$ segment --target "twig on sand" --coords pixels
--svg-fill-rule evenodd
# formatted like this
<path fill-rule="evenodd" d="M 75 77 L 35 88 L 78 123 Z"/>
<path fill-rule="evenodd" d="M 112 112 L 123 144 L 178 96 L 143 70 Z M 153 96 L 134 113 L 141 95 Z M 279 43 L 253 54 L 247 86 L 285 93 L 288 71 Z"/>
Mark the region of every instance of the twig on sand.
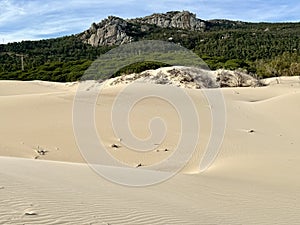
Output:
<path fill-rule="evenodd" d="M 46 154 L 48 151 L 42 148 L 38 145 L 36 150 L 35 151 L 40 155 L 46 155 Z"/>
<path fill-rule="evenodd" d="M 37 150 L 37 153 L 40 155 L 44 155 L 49 151 L 42 149 L 41 150 Z"/>
<path fill-rule="evenodd" d="M 120 146 L 116 144 L 112 144 L 111 147 L 114 148 L 119 148 Z"/>
<path fill-rule="evenodd" d="M 142 167 L 140 166 L 144 166 L 140 163 L 135 167 L 137 168 Z"/>

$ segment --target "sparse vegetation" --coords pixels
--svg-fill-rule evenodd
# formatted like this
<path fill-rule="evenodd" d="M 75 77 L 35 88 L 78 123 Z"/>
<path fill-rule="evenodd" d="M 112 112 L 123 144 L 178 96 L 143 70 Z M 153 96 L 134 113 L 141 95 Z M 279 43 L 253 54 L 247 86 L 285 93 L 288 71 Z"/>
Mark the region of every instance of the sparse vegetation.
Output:
<path fill-rule="evenodd" d="M 237 69 L 233 71 L 225 70 L 220 71 L 217 75 L 217 79 L 216 80 L 220 87 L 237 87 L 254 86 L 258 86 L 259 84 L 259 80 L 247 74 L 245 70 L 244 72 L 242 69 Z"/>
<path fill-rule="evenodd" d="M 157 69 L 163 67 L 170 66 L 170 65 L 165 63 L 159 62 L 143 61 L 145 62 L 140 62 L 134 63 L 124 67 L 116 72 L 112 77 L 120 76 L 120 75 L 124 74 L 139 73 L 144 71 L 147 70 Z"/>

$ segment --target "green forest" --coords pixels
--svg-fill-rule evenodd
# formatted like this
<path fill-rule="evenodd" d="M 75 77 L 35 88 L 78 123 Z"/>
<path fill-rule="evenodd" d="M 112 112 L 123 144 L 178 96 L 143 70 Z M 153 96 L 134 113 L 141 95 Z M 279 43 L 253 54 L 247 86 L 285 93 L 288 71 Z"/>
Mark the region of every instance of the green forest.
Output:
<path fill-rule="evenodd" d="M 135 41 L 144 40 L 156 40 L 171 41 L 184 47 L 191 50 L 205 61 L 211 70 L 222 68 L 233 70 L 241 68 L 261 78 L 277 76 L 289 76 L 300 75 L 300 23 L 254 23 L 234 22 L 223 20 L 218 21 L 211 21 L 206 31 L 199 31 L 199 32 L 175 29 L 165 29 L 152 25 L 150 30 L 142 32 L 140 28 L 141 24 L 130 24 L 127 33 L 134 38 Z M 78 34 L 59 38 L 36 41 L 25 41 L 0 45 L 0 79 L 11 80 L 43 80 L 63 82 L 79 80 L 82 76 L 87 68 L 102 54 L 118 46 L 104 46 L 94 47 L 84 43 L 79 39 Z M 146 69 L 158 68 L 165 65 L 158 62 L 142 62 L 131 65 L 118 71 L 114 76 L 124 73 L 139 72 Z"/>

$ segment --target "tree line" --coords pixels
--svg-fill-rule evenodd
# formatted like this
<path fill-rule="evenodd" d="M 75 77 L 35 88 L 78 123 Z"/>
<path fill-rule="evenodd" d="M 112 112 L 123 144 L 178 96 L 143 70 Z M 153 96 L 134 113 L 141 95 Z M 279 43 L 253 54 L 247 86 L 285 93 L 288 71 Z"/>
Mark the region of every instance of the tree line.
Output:
<path fill-rule="evenodd" d="M 300 75 L 300 23 L 242 23 L 223 21 L 216 23 L 211 23 L 210 29 L 204 32 L 199 32 L 175 29 L 166 29 L 151 25 L 149 30 L 142 31 L 139 24 L 130 24 L 127 31 L 129 35 L 133 36 L 136 41 L 143 40 L 157 40 L 170 41 L 190 49 L 205 61 L 211 69 L 217 69 L 222 68 L 234 70 L 241 68 L 259 77 L 286 76 Z M 36 41 L 25 41 L 0 45 L 0 79 L 6 79 L 31 80 L 35 79 L 64 82 L 78 80 L 95 59 L 113 48 L 118 46 L 105 46 L 93 47 L 82 42 L 77 35 L 73 35 L 59 38 Z M 159 62 L 141 62 L 141 65 L 137 63 L 118 72 L 114 75 L 131 72 L 141 71 L 141 69 L 154 68 L 160 66 Z M 24 68 L 22 71 L 22 59 Z"/>

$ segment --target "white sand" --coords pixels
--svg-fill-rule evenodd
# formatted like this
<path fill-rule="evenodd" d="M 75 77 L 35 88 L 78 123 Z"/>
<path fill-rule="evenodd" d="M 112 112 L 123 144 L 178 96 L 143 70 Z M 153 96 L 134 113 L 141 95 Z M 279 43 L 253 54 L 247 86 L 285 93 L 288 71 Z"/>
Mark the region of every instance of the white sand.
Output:
<path fill-rule="evenodd" d="M 37 81 L 30 82 L 0 81 L 0 156 L 0 197 L 1 201 L 0 212 L 0 224 L 300 224 L 300 141 L 299 137 L 300 83 L 298 78 L 289 79 L 281 78 L 280 84 L 273 80 L 270 86 L 259 88 L 231 88 L 222 90 L 227 105 L 227 126 L 223 144 L 219 156 L 211 167 L 203 173 L 197 173 L 200 159 L 209 138 L 209 132 L 211 127 L 209 106 L 199 90 L 187 90 L 196 103 L 201 125 L 197 150 L 187 167 L 179 174 L 167 181 L 157 185 L 143 188 L 125 187 L 111 183 L 95 174 L 84 162 L 76 145 L 72 125 L 72 105 L 77 86 Z M 164 141 L 158 149 L 162 150 L 167 148 L 171 151 L 153 151 L 143 154 L 130 151 L 124 147 L 116 150 L 109 147 L 112 143 L 118 143 L 118 139 L 113 132 L 109 122 L 112 101 L 122 86 L 105 89 L 96 109 L 96 122 L 98 131 L 104 143 L 116 158 L 133 167 L 139 163 L 150 165 L 168 157 L 176 145 L 179 134 L 178 117 L 174 109 L 164 102 L 153 98 L 140 102 L 132 112 L 131 119 L 133 131 L 141 138 L 149 136 L 148 121 L 153 115 L 166 116 L 165 121 L 170 128 Z M 35 150 L 46 149 L 45 155 L 39 155 Z"/>

